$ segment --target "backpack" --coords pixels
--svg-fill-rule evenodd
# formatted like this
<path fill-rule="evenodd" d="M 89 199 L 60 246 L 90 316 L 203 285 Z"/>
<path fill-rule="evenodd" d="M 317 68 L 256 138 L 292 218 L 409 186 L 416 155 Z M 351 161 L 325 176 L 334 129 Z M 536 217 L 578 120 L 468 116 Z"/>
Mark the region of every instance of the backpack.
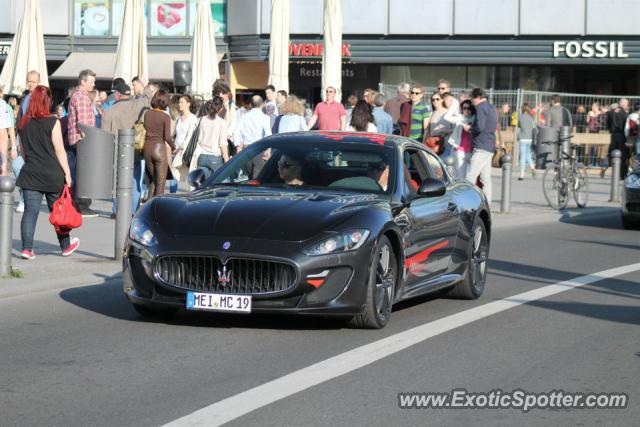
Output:
<path fill-rule="evenodd" d="M 135 135 L 135 139 L 134 148 L 136 152 L 141 153 L 143 149 L 146 137 L 146 131 L 144 127 L 144 116 L 145 112 L 150 109 L 147 107 L 143 107 L 139 114 L 139 115 L 134 125 Z"/>

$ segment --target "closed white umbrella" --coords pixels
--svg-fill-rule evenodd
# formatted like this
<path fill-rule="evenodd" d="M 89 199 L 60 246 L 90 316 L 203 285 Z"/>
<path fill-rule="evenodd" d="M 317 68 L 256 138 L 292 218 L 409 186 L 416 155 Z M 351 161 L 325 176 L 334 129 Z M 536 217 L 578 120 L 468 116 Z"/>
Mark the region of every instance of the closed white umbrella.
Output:
<path fill-rule="evenodd" d="M 325 92 L 326 87 L 334 87 L 336 90 L 336 101 L 340 103 L 341 97 L 342 69 L 342 38 L 343 22 L 341 4 L 341 0 L 324 0 L 324 45 L 322 67 L 322 95 L 324 100 Z"/>
<path fill-rule="evenodd" d="M 202 96 L 206 99 L 211 98 L 211 94 L 213 83 L 219 78 L 218 61 L 216 49 L 215 34 L 211 15 L 210 0 L 199 0 L 197 10 L 194 33 L 191 48 L 192 78 L 191 92 Z"/>
<path fill-rule="evenodd" d="M 138 76 L 147 83 L 149 74 L 146 34 L 146 27 L 144 11 L 144 0 L 125 0 L 122 26 L 119 39 L 114 76 L 123 78 L 129 85 L 134 77 Z"/>
<path fill-rule="evenodd" d="M 40 10 L 40 0 L 26 0 L 23 15 L 13 39 L 4 65 L 0 74 L 0 82 L 4 87 L 4 94 L 21 94 L 26 88 L 26 73 L 33 70 L 40 72 L 40 84 L 48 86 L 48 76 Z"/>
<path fill-rule="evenodd" d="M 278 90 L 284 90 L 289 92 L 289 15 L 289 0 L 271 0 L 271 27 L 269 57 L 269 77 L 268 82 Z"/>

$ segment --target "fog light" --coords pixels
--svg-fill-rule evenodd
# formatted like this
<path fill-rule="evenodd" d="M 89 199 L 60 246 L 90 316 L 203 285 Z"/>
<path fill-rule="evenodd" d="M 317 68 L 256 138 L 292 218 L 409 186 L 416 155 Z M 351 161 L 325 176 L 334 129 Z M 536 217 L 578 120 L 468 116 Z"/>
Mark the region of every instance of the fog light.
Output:
<path fill-rule="evenodd" d="M 324 284 L 328 275 L 330 271 L 329 270 L 325 270 L 320 273 L 311 275 L 307 275 L 306 282 L 312 286 L 317 289 L 318 288 Z"/>

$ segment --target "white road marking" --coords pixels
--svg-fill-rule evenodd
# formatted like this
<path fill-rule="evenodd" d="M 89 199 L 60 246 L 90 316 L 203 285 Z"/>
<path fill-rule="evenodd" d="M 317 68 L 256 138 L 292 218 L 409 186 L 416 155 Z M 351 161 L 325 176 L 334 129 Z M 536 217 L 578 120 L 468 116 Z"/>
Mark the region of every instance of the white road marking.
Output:
<path fill-rule="evenodd" d="M 486 304 L 427 323 L 351 350 L 294 372 L 220 401 L 166 424 L 166 426 L 217 426 L 233 420 L 272 403 L 370 364 L 433 337 L 512 308 L 569 290 L 600 281 L 640 270 L 640 262 L 579 277 L 540 288 Z"/>

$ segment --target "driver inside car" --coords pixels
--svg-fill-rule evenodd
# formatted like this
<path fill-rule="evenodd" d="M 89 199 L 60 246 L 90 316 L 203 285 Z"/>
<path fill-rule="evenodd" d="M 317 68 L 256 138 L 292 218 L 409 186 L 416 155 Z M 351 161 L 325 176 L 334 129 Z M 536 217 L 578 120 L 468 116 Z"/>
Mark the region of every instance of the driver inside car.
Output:
<path fill-rule="evenodd" d="M 301 178 L 302 170 L 302 166 L 301 162 L 297 159 L 287 154 L 281 156 L 277 163 L 278 167 L 278 172 L 280 177 L 287 185 L 298 186 L 303 185 L 304 183 Z"/>
<path fill-rule="evenodd" d="M 388 186 L 389 172 L 389 165 L 383 162 L 376 163 L 368 163 L 368 177 L 376 181 L 383 191 L 386 191 Z"/>

